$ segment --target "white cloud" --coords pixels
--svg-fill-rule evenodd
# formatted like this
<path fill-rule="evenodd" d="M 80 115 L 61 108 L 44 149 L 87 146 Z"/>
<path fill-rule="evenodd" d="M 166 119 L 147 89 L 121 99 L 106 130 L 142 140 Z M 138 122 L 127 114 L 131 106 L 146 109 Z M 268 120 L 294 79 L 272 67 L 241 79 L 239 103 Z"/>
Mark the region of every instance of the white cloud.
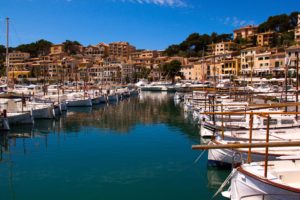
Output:
<path fill-rule="evenodd" d="M 235 27 L 239 27 L 247 25 L 253 25 L 255 22 L 252 20 L 248 20 L 240 19 L 234 16 L 235 17 L 231 17 L 219 18 L 219 21 L 225 25 L 229 25 Z"/>
<path fill-rule="evenodd" d="M 154 4 L 160 6 L 178 7 L 186 7 L 187 5 L 187 3 L 183 0 L 114 0 L 117 1 L 128 2 L 132 3 L 145 4 Z"/>

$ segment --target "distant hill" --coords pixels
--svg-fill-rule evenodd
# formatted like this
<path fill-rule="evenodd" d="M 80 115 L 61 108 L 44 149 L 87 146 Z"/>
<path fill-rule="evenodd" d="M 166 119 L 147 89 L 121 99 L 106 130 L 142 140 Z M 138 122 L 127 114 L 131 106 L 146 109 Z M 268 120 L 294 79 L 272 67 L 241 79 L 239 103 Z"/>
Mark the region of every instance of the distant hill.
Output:
<path fill-rule="evenodd" d="M 172 56 L 182 56 L 186 57 L 197 56 L 201 56 L 203 50 L 206 54 L 208 51 L 208 45 L 214 43 L 233 40 L 232 34 L 226 34 L 228 33 L 221 34 L 213 33 L 209 35 L 207 34 L 191 33 L 185 40 L 179 44 L 174 44 L 169 46 L 165 51 L 165 55 Z M 297 24 L 297 20 L 299 12 L 293 12 L 288 15 L 286 14 L 282 14 L 274 16 L 270 16 L 266 21 L 258 25 L 258 32 L 273 31 L 275 32 L 275 36 L 272 42 L 271 47 L 275 47 L 286 46 L 292 45 L 294 38 L 294 31 L 290 30 L 293 30 Z M 234 41 L 242 45 L 250 42 L 250 45 L 255 46 L 256 44 L 255 37 L 252 41 L 245 41 L 241 39 Z"/>

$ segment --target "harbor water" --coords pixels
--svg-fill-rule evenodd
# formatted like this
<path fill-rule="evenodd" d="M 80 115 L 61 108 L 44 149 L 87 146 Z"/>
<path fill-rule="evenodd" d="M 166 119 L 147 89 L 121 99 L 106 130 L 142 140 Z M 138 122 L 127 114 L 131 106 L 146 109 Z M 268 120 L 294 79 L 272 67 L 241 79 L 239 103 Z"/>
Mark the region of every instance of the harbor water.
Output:
<path fill-rule="evenodd" d="M 142 92 L 139 97 L 132 97 L 117 103 L 88 108 L 73 108 L 56 120 L 36 120 L 34 126 L 12 126 L 9 133 L 0 133 L 0 200 L 51 200 L 56 199 L 89 200 L 104 199 L 108 200 L 131 199 L 152 199 L 159 200 L 174 199 L 211 199 L 230 171 L 223 171 L 207 167 L 207 151 L 196 163 L 194 162 L 201 152 L 192 150 L 191 145 L 200 143 L 199 128 L 189 120 L 189 116 L 185 116 L 180 104 L 174 102 L 172 94 Z M 214 199 L 224 199 L 219 195 Z"/>

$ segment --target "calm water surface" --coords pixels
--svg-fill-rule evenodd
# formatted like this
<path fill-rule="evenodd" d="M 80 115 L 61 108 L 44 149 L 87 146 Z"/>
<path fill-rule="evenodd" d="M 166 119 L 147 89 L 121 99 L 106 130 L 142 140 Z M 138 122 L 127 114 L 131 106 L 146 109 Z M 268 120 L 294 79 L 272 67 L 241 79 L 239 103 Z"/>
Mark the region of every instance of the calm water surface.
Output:
<path fill-rule="evenodd" d="M 23 126 L 13 127 L 9 134 L 0 134 L 0 200 L 22 200 L 83 199 L 87 200 L 106 199 L 110 200 L 129 199 L 153 199 L 158 200 L 173 199 L 210 199 L 228 174 L 228 171 L 220 171 L 206 168 L 207 152 L 202 156 L 198 163 L 193 162 L 201 152 L 191 150 L 191 144 L 199 144 L 199 130 L 197 126 L 192 124 L 188 117 L 184 116 L 183 110 L 179 105 L 175 105 L 171 95 L 160 93 L 149 93 L 143 92 L 140 97 L 132 98 L 116 104 L 106 105 L 90 108 L 78 108 L 69 110 L 65 115 L 56 120 L 37 120 L 33 128 L 29 126 Z"/>

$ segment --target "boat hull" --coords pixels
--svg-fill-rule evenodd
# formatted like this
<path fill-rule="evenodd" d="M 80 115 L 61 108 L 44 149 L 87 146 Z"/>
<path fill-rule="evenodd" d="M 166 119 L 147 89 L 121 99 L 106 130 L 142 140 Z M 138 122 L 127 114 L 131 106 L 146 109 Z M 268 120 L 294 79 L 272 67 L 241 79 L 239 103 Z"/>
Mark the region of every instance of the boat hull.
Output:
<path fill-rule="evenodd" d="M 261 200 L 261 199 L 268 200 L 274 199 L 279 200 L 287 200 L 285 199 L 294 200 L 299 200 L 300 196 L 300 193 L 294 192 L 278 187 L 267 182 L 265 182 L 260 179 L 256 178 L 241 170 L 238 170 L 234 175 L 231 180 L 231 185 L 230 190 L 231 196 L 231 200 L 238 200 L 242 199 Z"/>
<path fill-rule="evenodd" d="M 90 99 L 81 99 L 77 100 L 68 100 L 67 103 L 67 107 L 88 107 L 92 106 L 92 100 Z"/>
<path fill-rule="evenodd" d="M 9 113 L 8 116 L 7 116 L 9 124 L 33 124 L 34 122 L 34 120 L 30 112 L 25 112 L 27 113 L 19 113 L 11 115 Z"/>

